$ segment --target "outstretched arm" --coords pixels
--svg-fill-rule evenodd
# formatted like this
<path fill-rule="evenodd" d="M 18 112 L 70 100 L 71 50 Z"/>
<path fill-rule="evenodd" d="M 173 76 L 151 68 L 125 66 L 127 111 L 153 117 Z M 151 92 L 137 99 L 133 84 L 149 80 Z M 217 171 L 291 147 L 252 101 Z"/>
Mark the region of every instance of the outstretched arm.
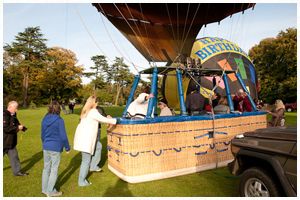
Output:
<path fill-rule="evenodd" d="M 94 113 L 91 113 L 93 118 L 99 122 L 111 124 L 116 124 L 117 120 L 118 119 L 112 118 L 108 118 L 103 116 L 95 109 L 94 109 L 90 111 Z"/>

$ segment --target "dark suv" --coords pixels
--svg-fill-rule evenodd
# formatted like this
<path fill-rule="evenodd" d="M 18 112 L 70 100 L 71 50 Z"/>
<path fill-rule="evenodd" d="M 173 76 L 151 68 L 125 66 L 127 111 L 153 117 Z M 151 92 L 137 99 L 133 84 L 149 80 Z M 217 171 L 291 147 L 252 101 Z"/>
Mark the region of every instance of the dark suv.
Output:
<path fill-rule="evenodd" d="M 287 128 L 273 128 L 259 129 L 253 132 L 248 132 L 237 136 L 232 141 L 231 146 L 231 150 L 234 156 L 234 161 L 228 164 L 230 172 L 235 175 L 241 175 L 239 187 L 240 196 L 252 197 L 259 196 L 297 196 L 297 132 L 296 127 L 289 127 Z"/>

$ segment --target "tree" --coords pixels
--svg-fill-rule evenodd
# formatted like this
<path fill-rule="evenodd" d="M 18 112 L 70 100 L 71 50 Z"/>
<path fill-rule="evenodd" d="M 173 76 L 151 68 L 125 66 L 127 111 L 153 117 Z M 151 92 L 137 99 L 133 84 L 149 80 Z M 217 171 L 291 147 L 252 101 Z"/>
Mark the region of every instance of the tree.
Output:
<path fill-rule="evenodd" d="M 257 45 L 250 49 L 249 54 L 250 58 L 252 59 L 256 69 L 261 88 L 259 95 L 262 100 L 269 103 L 273 103 L 277 99 L 281 99 L 285 102 L 292 102 L 296 101 L 297 97 L 297 29 L 293 28 L 290 28 L 285 31 L 281 31 L 276 38 L 268 38 L 263 40 Z"/>
<path fill-rule="evenodd" d="M 63 48 L 57 47 L 52 47 L 47 52 L 47 57 L 48 59 L 47 64 L 43 70 L 38 72 L 40 73 L 35 77 L 34 81 L 35 85 L 39 88 L 41 92 L 41 96 L 43 97 L 47 96 L 48 98 L 60 100 L 67 100 L 76 97 L 78 89 L 81 87 L 81 78 L 83 71 L 83 66 L 76 66 L 77 60 L 76 55 L 71 51 Z"/>
<path fill-rule="evenodd" d="M 16 65 L 20 70 L 23 76 L 22 86 L 23 94 L 23 107 L 27 107 L 28 103 L 28 97 L 29 83 L 31 78 L 35 75 L 31 72 L 36 68 L 41 68 L 43 65 L 43 59 L 47 48 L 45 43 L 47 39 L 44 39 L 39 27 L 27 27 L 24 32 L 19 32 L 17 36 L 16 35 L 15 40 L 11 45 L 7 44 L 3 49 L 12 57 L 21 57 L 22 61 Z"/>
<path fill-rule="evenodd" d="M 133 82 L 133 74 L 129 72 L 129 67 L 125 64 L 123 58 L 118 58 L 117 56 L 113 63 L 111 66 L 107 63 L 106 58 L 105 56 L 101 55 L 96 55 L 91 58 L 91 59 L 94 63 L 96 65 L 90 68 L 97 71 L 95 73 L 96 79 L 92 82 L 96 85 L 101 85 L 100 89 L 106 88 L 106 90 L 109 86 L 108 83 L 109 83 L 116 88 L 115 95 L 115 101 L 114 105 L 119 105 L 120 95 L 124 96 L 124 93 L 127 94 L 127 90 L 124 91 L 124 87 L 126 87 Z M 105 99 L 109 100 L 111 95 L 111 93 L 109 93 Z"/>
<path fill-rule="evenodd" d="M 94 79 L 92 82 L 92 83 L 94 86 L 94 90 L 100 89 L 104 88 L 105 84 L 105 79 L 104 75 L 108 72 L 109 66 L 107 62 L 106 57 L 103 55 L 95 55 L 97 56 L 93 56 L 91 59 L 94 63 L 95 65 L 89 68 L 96 71 L 88 74 L 90 77 L 94 77 Z M 101 71 L 104 72 L 106 73 L 101 73 Z M 106 80 L 107 82 L 107 77 Z"/>
<path fill-rule="evenodd" d="M 116 92 L 115 106 L 118 105 L 119 101 L 120 93 L 121 93 L 123 88 L 127 86 L 133 82 L 133 74 L 129 72 L 129 67 L 124 63 L 124 59 L 122 58 L 116 57 L 116 58 L 113 65 L 111 66 L 110 71 L 111 80 L 113 80 L 114 84 L 116 87 L 117 94 Z"/>

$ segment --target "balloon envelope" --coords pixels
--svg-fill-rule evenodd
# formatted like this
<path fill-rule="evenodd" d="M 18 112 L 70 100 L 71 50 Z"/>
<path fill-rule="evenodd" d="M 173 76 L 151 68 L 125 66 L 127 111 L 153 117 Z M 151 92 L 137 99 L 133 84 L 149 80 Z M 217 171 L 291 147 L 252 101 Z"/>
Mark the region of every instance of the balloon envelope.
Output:
<path fill-rule="evenodd" d="M 198 33 L 203 25 L 215 22 L 219 22 L 223 19 L 235 13 L 243 11 L 256 5 L 252 3 L 242 4 L 244 3 L 203 3 L 199 4 L 195 3 L 182 3 L 178 4 L 172 3 L 164 4 L 166 3 L 119 3 L 115 4 L 111 3 L 93 3 L 92 5 L 108 19 L 136 48 L 148 61 L 159 62 L 166 62 L 171 63 L 179 54 L 186 56 L 190 54 L 192 46 Z"/>
<path fill-rule="evenodd" d="M 207 69 L 233 70 L 239 72 L 250 94 L 253 99 L 257 98 L 257 78 L 255 69 L 247 54 L 239 47 L 235 44 L 225 39 L 214 37 L 206 37 L 195 40 L 190 57 L 196 59 L 200 59 L 202 64 L 202 68 Z M 163 83 L 163 95 L 167 100 L 170 107 L 179 108 L 176 76 L 174 76 L 175 72 L 168 72 L 165 76 Z M 203 96 L 207 98 L 214 86 L 214 81 L 217 87 L 215 91 L 223 96 L 226 96 L 225 85 L 221 76 L 204 76 L 198 79 L 201 86 L 200 91 Z M 238 90 L 242 88 L 234 73 L 228 75 L 228 81 L 231 94 L 235 94 Z M 193 88 L 193 85 L 198 84 L 188 76 L 183 76 L 183 85 L 185 98 L 189 92 L 189 88 Z"/>

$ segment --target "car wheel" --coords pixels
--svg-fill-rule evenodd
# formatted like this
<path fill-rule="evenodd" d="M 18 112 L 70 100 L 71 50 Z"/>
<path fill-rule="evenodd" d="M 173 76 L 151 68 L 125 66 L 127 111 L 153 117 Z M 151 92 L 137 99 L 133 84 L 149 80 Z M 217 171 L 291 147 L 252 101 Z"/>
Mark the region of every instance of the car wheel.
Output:
<path fill-rule="evenodd" d="M 288 108 L 287 111 L 290 112 L 293 110 L 290 108 Z"/>
<path fill-rule="evenodd" d="M 280 194 L 275 182 L 271 177 L 266 171 L 259 168 L 253 167 L 255 168 L 250 168 L 245 171 L 244 172 L 241 177 L 239 189 L 240 191 L 240 195 L 246 197 L 265 197 L 280 196 Z"/>

